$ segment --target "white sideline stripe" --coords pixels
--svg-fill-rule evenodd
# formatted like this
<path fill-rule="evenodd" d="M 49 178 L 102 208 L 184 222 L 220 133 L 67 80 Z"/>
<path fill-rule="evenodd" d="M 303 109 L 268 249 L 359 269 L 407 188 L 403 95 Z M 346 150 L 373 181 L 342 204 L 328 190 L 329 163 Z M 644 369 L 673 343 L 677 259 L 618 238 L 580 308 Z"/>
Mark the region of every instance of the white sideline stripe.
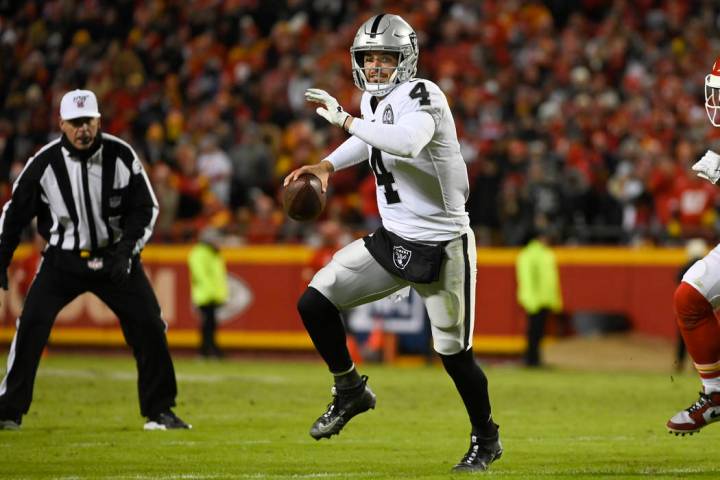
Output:
<path fill-rule="evenodd" d="M 274 376 L 255 376 L 230 374 L 226 375 L 220 374 L 176 374 L 177 380 L 192 383 L 219 383 L 229 381 L 241 381 L 254 383 L 275 384 L 284 384 L 288 382 L 284 377 Z M 52 368 L 41 368 L 38 371 L 38 376 L 74 378 L 109 378 L 113 380 L 134 381 L 137 379 L 137 374 L 133 371 L 117 371 L 111 372 L 96 370 L 83 370 Z"/>

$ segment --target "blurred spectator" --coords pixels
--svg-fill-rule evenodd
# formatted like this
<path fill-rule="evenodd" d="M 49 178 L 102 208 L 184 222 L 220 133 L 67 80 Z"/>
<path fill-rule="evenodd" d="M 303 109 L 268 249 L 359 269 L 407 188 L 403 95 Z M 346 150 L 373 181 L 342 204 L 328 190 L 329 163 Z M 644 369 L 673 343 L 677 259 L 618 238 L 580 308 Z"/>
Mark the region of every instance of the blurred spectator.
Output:
<path fill-rule="evenodd" d="M 179 181 L 176 175 L 166 163 L 161 162 L 153 165 L 150 174 L 152 183 L 159 206 L 159 213 L 155 223 L 154 238 L 160 241 L 173 241 L 173 229 L 175 222 L 178 217 L 178 211 L 180 196 L 178 188 Z"/>
<path fill-rule="evenodd" d="M 243 220 L 245 237 L 248 243 L 263 244 L 273 243 L 277 241 L 279 236 L 284 216 L 275 203 L 273 198 L 258 190 L 252 192 L 252 208 L 244 210 Z"/>
<path fill-rule="evenodd" d="M 226 152 L 219 147 L 217 136 L 208 133 L 201 141 L 200 146 L 200 153 L 197 159 L 197 168 L 198 174 L 207 178 L 210 184 L 210 188 L 217 200 L 225 206 L 230 205 L 230 200 L 232 173 L 232 164 Z"/>
<path fill-rule="evenodd" d="M 176 148 L 175 157 L 178 170 L 175 178 L 178 195 L 176 220 L 173 225 L 173 237 L 178 240 L 187 240 L 195 237 L 202 228 L 208 225 L 212 225 L 217 227 L 226 225 L 229 220 L 229 214 L 227 210 L 217 199 L 211 190 L 208 178 L 199 173 L 197 163 L 197 151 L 191 143 L 182 143 Z"/>
<path fill-rule="evenodd" d="M 325 266 L 331 260 L 333 255 L 341 248 L 349 243 L 352 238 L 339 222 L 332 220 L 329 220 L 319 223 L 316 234 L 310 237 L 309 244 L 315 248 L 314 253 L 307 265 L 303 270 L 302 277 L 307 286 L 315 273 Z"/>
<path fill-rule="evenodd" d="M 646 238 L 673 243 L 697 234 L 718 238 L 715 197 L 686 177 L 686 167 L 700 155 L 692 146 L 720 140 L 705 128 L 702 104 L 703 77 L 720 46 L 715 33 L 720 17 L 720 3 L 667 0 L 632 2 L 621 0 L 575 2 L 541 1 L 482 2 L 427 0 L 386 4 L 388 13 L 409 14 L 421 45 L 419 75 L 436 78 L 451 102 L 462 151 L 471 175 L 470 215 L 480 243 L 519 245 L 527 232 L 528 206 L 546 215 L 564 243 L 637 243 Z M 347 48 L 361 19 L 377 12 L 376 2 L 196 2 L 123 2 L 103 4 L 73 0 L 29 1 L 0 18 L 0 196 L 6 195 L 13 172 L 52 135 L 59 93 L 74 87 L 89 87 L 96 91 L 110 121 L 102 129 L 137 144 L 145 162 L 174 164 L 173 151 L 180 143 L 200 144 L 199 165 L 191 175 L 204 174 L 220 208 L 255 208 L 248 192 L 259 189 L 275 203 L 281 179 L 297 165 L 320 161 L 320 144 L 333 149 L 347 137 L 317 119 L 300 94 L 309 85 L 333 89 L 342 105 L 357 105 L 360 93 L 353 85 Z M 362 231 L 376 225 L 365 169 L 334 179 L 335 212 Z M 178 164 L 181 199 L 177 210 L 179 222 L 220 223 L 204 206 L 188 214 L 191 180 Z M 154 241 L 178 237 L 157 235 Z M 161 169 L 158 181 L 168 180 Z"/>
<path fill-rule="evenodd" d="M 272 191 L 273 187 L 273 170 L 274 160 L 268 135 L 263 133 L 260 127 L 256 124 L 248 124 L 240 135 L 239 142 L 230 150 L 229 155 L 232 165 L 233 174 L 231 188 L 230 203 L 231 207 L 248 206 L 251 200 L 249 193 L 252 188 L 259 188 L 267 192 Z"/>

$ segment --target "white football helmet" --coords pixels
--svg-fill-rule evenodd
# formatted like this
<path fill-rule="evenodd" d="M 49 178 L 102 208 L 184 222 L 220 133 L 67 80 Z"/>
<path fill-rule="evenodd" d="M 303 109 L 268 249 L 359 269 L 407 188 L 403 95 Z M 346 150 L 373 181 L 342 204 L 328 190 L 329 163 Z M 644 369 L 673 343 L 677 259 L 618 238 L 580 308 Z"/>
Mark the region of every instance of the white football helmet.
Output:
<path fill-rule="evenodd" d="M 712 125 L 716 127 L 720 127 L 720 57 L 717 58 L 713 66 L 711 73 L 705 77 L 705 105 L 707 114 Z"/>
<path fill-rule="evenodd" d="M 396 86 L 414 78 L 417 70 L 417 64 L 419 53 L 416 33 L 408 23 L 399 16 L 390 14 L 379 14 L 369 19 L 359 28 L 350 51 L 353 76 L 354 82 L 357 87 L 375 96 L 384 96 L 391 92 Z M 396 53 L 398 57 L 398 64 L 387 81 L 382 83 L 369 83 L 364 66 L 364 53 L 368 51 L 384 51 Z"/>

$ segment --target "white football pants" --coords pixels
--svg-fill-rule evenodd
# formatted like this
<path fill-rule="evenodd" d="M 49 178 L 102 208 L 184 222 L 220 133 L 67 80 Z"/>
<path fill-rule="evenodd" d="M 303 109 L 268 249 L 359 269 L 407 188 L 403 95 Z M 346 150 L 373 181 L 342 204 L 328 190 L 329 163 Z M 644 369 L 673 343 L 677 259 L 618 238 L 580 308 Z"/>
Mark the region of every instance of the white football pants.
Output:
<path fill-rule="evenodd" d="M 451 241 L 445 246 L 445 257 L 438 282 L 427 284 L 416 284 L 388 273 L 372 256 L 366 248 L 362 239 L 358 239 L 337 252 L 329 264 L 316 273 L 309 286 L 319 291 L 341 311 L 383 298 L 407 286 L 413 287 L 423 299 L 430 318 L 434 348 L 439 354 L 452 355 L 468 349 L 472 346 L 472 335 L 474 326 L 477 261 L 475 238 L 469 226 L 462 235 Z"/>

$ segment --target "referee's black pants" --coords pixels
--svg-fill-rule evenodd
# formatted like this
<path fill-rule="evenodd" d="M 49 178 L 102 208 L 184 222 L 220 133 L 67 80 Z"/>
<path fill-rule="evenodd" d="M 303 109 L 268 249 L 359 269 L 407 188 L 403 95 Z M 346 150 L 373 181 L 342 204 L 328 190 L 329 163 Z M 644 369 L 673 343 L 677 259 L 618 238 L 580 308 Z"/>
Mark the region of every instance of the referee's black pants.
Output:
<path fill-rule="evenodd" d="M 42 352 L 48 340 L 53 323 L 60 310 L 79 295 L 85 292 L 91 292 L 101 299 L 118 317 L 127 344 L 132 348 L 138 371 L 138 388 L 141 414 L 146 417 L 154 415 L 175 405 L 175 399 L 177 391 L 175 374 L 165 335 L 166 325 L 161 318 L 159 304 L 138 257 L 134 257 L 130 278 L 121 287 L 112 282 L 106 272 L 102 271 L 78 274 L 62 270 L 44 259 L 27 295 L 23 310 L 17 322 L 17 330 L 8 355 L 8 370 L 0 386 L 0 419 L 18 418 L 29 410 L 32 399 L 34 381 Z"/>

